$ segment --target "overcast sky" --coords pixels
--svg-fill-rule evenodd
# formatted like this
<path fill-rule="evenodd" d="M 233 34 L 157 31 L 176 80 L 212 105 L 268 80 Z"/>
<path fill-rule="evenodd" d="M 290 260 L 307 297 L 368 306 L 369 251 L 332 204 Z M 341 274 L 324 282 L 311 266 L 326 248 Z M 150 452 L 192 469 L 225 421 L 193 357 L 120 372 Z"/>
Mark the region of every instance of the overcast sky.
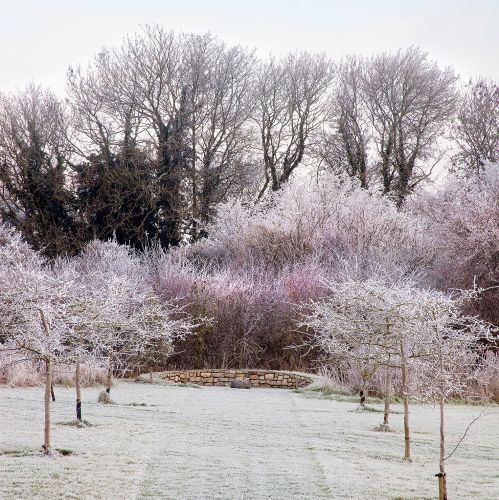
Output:
<path fill-rule="evenodd" d="M 390 50 L 411 45 L 421 46 L 443 65 L 452 65 L 464 79 L 478 74 L 499 79 L 499 0 L 493 0 L 250 0 L 63 0 L 0 0 L 0 90 L 13 90 L 33 81 L 51 87 L 59 94 L 64 91 L 67 66 L 85 62 L 104 45 L 118 45 L 125 34 L 136 31 L 145 23 L 155 23 L 186 32 L 203 33 L 209 31 L 230 43 L 254 47 L 263 55 L 270 52 L 278 54 L 291 50 L 323 51 L 335 58 L 351 53 L 369 54 L 379 50 Z"/>

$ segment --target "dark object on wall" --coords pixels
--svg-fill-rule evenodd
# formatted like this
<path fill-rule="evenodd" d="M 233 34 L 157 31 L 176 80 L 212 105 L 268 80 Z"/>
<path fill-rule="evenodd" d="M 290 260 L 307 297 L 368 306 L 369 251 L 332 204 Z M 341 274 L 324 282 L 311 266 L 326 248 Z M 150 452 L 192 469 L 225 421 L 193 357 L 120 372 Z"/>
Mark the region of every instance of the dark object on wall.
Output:
<path fill-rule="evenodd" d="M 250 389 L 251 387 L 251 385 L 249 380 L 233 380 L 230 382 L 230 386 L 231 388 L 242 389 Z"/>

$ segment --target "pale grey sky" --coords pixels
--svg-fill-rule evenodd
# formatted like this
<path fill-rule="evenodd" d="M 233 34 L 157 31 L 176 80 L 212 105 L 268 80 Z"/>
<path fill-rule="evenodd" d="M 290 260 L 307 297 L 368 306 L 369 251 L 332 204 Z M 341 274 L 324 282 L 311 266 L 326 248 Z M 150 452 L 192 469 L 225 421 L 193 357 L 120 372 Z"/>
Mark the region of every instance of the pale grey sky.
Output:
<path fill-rule="evenodd" d="M 155 23 L 186 32 L 202 33 L 209 31 L 230 43 L 254 47 L 263 55 L 270 52 L 277 53 L 298 50 L 323 51 L 335 58 L 351 53 L 369 54 L 379 50 L 389 50 L 410 45 L 421 46 L 443 65 L 452 65 L 464 79 L 478 74 L 499 79 L 499 0 L 290 0 L 87 0 L 83 1 L 61 0 L 0 0 L 0 90 L 7 91 L 22 87 L 32 81 L 51 87 L 59 94 L 64 91 L 66 71 L 69 65 L 86 62 L 104 45 L 118 45 L 125 34 L 138 30 L 141 24 Z"/>

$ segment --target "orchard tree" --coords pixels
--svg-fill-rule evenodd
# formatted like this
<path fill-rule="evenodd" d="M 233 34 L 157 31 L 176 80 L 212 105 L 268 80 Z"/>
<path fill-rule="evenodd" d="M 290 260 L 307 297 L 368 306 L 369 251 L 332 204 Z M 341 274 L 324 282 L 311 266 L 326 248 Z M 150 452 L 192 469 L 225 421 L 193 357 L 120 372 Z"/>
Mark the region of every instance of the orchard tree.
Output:
<path fill-rule="evenodd" d="M 98 357 L 100 353 L 99 332 L 108 326 L 113 320 L 114 311 L 108 309 L 100 296 L 91 289 L 78 271 L 74 261 L 78 258 L 59 258 L 48 266 L 47 272 L 56 283 L 71 283 L 71 286 L 66 289 L 61 301 L 65 311 L 64 321 L 65 325 L 65 343 L 68 350 L 66 361 L 74 365 L 74 380 L 76 396 L 76 421 L 82 423 L 82 407 L 81 366 L 85 363 L 100 367 L 104 367 L 104 360 Z"/>
<path fill-rule="evenodd" d="M 418 318 L 422 334 L 432 347 L 417 365 L 420 393 L 436 401 L 439 407 L 439 474 L 439 500 L 447 500 L 446 461 L 456 450 L 459 443 L 451 454 L 447 455 L 445 437 L 445 405 L 448 398 L 461 395 L 471 384 L 484 349 L 484 343 L 491 335 L 492 326 L 475 317 L 462 314 L 464 302 L 479 298 L 476 290 L 453 297 L 437 291 L 428 291 L 420 296 L 418 303 Z"/>
<path fill-rule="evenodd" d="M 75 268 L 89 293 L 97 319 L 97 327 L 93 329 L 85 340 L 90 342 L 97 358 L 107 360 L 107 376 L 105 400 L 109 400 L 114 372 L 124 374 L 141 366 L 146 360 L 149 365 L 154 358 L 172 355 L 174 342 L 185 337 L 195 328 L 196 324 L 175 301 L 161 301 L 154 292 L 147 276 L 147 268 L 136 253 L 131 248 L 111 242 L 94 241 L 89 244 L 75 261 Z"/>
<path fill-rule="evenodd" d="M 347 280 L 339 282 L 326 284 L 328 292 L 327 298 L 313 303 L 309 306 L 310 311 L 301 325 L 311 329 L 311 345 L 317 348 L 333 361 L 350 360 L 358 371 L 363 384 L 360 390 L 360 404 L 364 409 L 368 388 L 368 382 L 377 371 L 384 367 L 391 367 L 395 363 L 394 340 L 398 331 L 406 328 L 411 319 L 404 310 L 411 289 L 406 286 L 396 285 L 391 286 L 378 279 L 369 279 L 365 281 Z M 386 407 L 384 424 L 388 425 L 388 402 L 391 391 L 390 383 L 388 380 L 385 392 Z"/>
<path fill-rule="evenodd" d="M 67 310 L 64 298 L 73 284 L 73 280 L 65 281 L 58 281 L 46 271 L 43 259 L 22 240 L 19 234 L 5 226 L 0 226 L 0 350 L 6 352 L 15 351 L 29 360 L 42 361 L 45 366 L 44 431 L 44 454 L 51 454 L 51 395 L 54 365 L 58 362 L 68 360 L 70 356 L 67 341 Z"/>
<path fill-rule="evenodd" d="M 328 294 L 326 298 L 312 303 L 302 325 L 311 329 L 310 345 L 320 350 L 333 362 L 348 360 L 358 369 L 363 383 L 361 390 L 361 407 L 363 406 L 369 380 L 380 369 L 386 370 L 384 423 L 378 430 L 388 430 L 389 400 L 391 393 L 391 370 L 396 369 L 401 371 L 401 389 L 404 408 L 404 461 L 411 461 L 410 417 L 409 404 L 410 396 L 409 373 L 415 360 L 428 356 L 432 349 L 431 338 L 422 327 L 422 321 L 419 310 L 419 303 L 422 292 L 417 289 L 409 281 L 390 283 L 378 277 L 360 281 L 349 279 L 339 282 L 327 284 Z"/>

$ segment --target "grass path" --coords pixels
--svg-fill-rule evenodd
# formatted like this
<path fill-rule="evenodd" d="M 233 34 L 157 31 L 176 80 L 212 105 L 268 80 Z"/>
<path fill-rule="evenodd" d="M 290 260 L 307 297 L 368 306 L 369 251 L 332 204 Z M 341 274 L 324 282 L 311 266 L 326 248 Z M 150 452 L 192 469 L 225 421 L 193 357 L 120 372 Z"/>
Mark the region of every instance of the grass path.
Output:
<path fill-rule="evenodd" d="M 302 425 L 291 392 L 270 389 L 252 390 L 231 390 L 216 388 L 206 388 L 201 390 L 191 390 L 174 419 L 168 418 L 161 421 L 161 436 L 157 451 L 149 462 L 145 476 L 141 485 L 139 497 L 194 498 L 331 498 L 330 493 L 320 467 L 301 432 Z M 184 429 L 182 433 L 175 432 L 180 428 Z"/>
<path fill-rule="evenodd" d="M 372 429 L 383 417 L 378 413 L 354 413 L 355 404 L 307 397 L 290 391 L 273 389 L 233 390 L 225 388 L 194 388 L 128 383 L 122 382 L 112 395 L 120 404 L 116 406 L 97 405 L 97 388 L 84 391 L 84 416 L 96 426 L 82 429 L 59 425 L 72 419 L 74 393 L 69 389 L 57 388 L 57 400 L 53 408 L 53 446 L 75 450 L 69 457 L 42 458 L 36 454 L 18 457 L 1 455 L 4 450 L 33 450 L 42 440 L 43 388 L 13 389 L 0 387 L 0 499 L 195 499 L 291 499 L 352 498 L 357 499 L 436 498 L 437 410 L 429 406 L 413 405 L 414 464 L 406 464 L 401 461 L 403 443 L 401 414 L 391 415 L 395 433 L 376 433 Z M 448 464 L 450 499 L 499 499 L 499 414 L 496 406 L 493 414 L 478 420 L 458 452 Z M 484 408 L 453 406 L 448 410 L 449 446 L 457 441 L 470 420 Z"/>

